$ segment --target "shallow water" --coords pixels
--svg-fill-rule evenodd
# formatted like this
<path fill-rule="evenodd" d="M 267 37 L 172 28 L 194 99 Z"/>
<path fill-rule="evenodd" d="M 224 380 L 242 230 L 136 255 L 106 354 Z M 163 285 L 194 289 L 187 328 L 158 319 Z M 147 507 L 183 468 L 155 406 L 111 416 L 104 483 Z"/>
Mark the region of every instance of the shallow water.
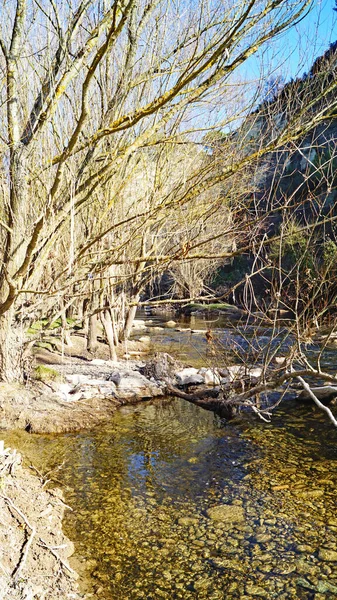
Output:
<path fill-rule="evenodd" d="M 227 426 L 213 415 L 181 400 L 172 400 L 123 409 L 103 428 L 71 435 L 35 436 L 22 432 L 5 435 L 6 443 L 19 448 L 43 474 L 55 468 L 47 477 L 58 481 L 65 491 L 66 500 L 75 510 L 66 514 L 65 531 L 73 539 L 93 597 L 110 600 L 205 599 L 257 598 L 304 599 L 337 598 L 337 526 L 336 503 L 337 459 L 337 433 L 321 414 L 311 407 L 285 403 L 270 425 L 243 417 Z M 208 510 L 216 506 L 226 506 L 221 521 L 214 520 Z"/>

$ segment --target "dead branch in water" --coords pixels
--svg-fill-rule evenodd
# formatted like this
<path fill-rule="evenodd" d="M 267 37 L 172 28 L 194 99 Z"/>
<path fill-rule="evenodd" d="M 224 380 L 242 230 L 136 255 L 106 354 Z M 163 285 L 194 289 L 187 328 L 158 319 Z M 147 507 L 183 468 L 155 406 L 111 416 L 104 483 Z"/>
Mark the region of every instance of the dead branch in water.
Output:
<path fill-rule="evenodd" d="M 213 412 L 224 418 L 230 419 L 234 417 L 237 412 L 238 405 L 235 399 L 229 399 L 224 397 L 224 389 L 218 386 L 208 389 L 204 389 L 196 391 L 191 394 L 186 393 L 168 383 L 167 388 L 168 392 L 173 395 L 183 399 L 202 408 Z"/>

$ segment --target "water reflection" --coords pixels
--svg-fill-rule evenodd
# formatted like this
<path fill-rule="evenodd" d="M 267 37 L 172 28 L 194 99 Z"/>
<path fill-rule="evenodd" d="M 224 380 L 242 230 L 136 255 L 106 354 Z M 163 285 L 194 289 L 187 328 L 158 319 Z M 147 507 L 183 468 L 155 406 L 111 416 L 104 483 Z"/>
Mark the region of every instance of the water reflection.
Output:
<path fill-rule="evenodd" d="M 336 499 L 335 486 L 337 479 L 337 433 L 315 409 L 287 404 L 274 418 L 272 425 L 242 419 L 225 428 L 214 416 L 178 399 L 120 411 L 107 427 L 75 435 L 35 436 L 22 433 L 7 435 L 7 443 L 20 448 L 40 470 L 49 470 L 65 461 L 57 476 L 66 492 L 66 500 L 76 509 L 66 518 L 66 531 L 76 542 L 77 556 L 82 560 L 93 596 L 111 600 L 168 599 L 279 598 L 333 598 L 337 597 Z M 209 509 L 215 506 L 225 508 L 221 520 L 210 517 Z"/>

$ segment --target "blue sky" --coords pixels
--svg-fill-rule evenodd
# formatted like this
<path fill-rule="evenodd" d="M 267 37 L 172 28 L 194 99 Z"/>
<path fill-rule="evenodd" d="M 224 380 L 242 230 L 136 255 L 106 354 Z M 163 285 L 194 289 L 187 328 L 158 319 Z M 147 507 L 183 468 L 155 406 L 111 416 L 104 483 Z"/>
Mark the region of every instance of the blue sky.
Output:
<path fill-rule="evenodd" d="M 297 25 L 281 35 L 269 45 L 269 47 L 262 50 L 257 59 L 257 65 L 258 69 L 263 68 L 266 72 L 270 70 L 270 65 L 275 65 L 277 72 L 286 82 L 292 77 L 302 76 L 304 72 L 309 70 L 315 59 L 322 54 L 328 48 L 330 43 L 337 40 L 337 12 L 334 11 L 335 4 L 335 0 L 314 0 L 312 9 L 308 15 Z"/>

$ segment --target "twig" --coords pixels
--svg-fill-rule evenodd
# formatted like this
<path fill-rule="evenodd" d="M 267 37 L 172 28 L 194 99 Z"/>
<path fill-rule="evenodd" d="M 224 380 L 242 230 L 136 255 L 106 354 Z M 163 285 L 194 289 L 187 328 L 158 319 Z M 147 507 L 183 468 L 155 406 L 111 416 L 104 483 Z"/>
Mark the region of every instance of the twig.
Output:
<path fill-rule="evenodd" d="M 310 387 L 302 378 L 303 377 L 298 376 L 297 378 L 298 380 L 309 395 L 318 407 L 326 413 L 331 421 L 336 428 L 337 426 L 337 421 L 334 416 L 330 409 L 322 403 L 320 401 L 313 392 Z"/>
<path fill-rule="evenodd" d="M 252 403 L 250 406 L 254 413 L 256 413 L 264 422 L 269 423 L 271 422 L 270 418 L 265 418 L 262 414 L 260 410 Z M 265 412 L 265 414 L 269 415 L 269 417 L 271 417 L 271 413 Z"/>

